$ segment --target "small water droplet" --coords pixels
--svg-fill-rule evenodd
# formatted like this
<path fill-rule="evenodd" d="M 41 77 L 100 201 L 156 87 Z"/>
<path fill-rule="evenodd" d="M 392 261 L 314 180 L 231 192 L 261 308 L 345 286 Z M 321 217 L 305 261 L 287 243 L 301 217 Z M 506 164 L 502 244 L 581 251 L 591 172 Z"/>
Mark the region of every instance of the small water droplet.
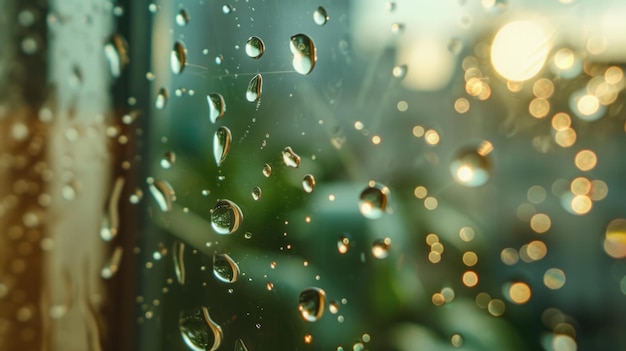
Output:
<path fill-rule="evenodd" d="M 118 34 L 114 34 L 104 46 L 104 53 L 106 58 L 109 63 L 109 67 L 111 75 L 115 78 L 119 77 L 121 73 L 125 66 L 129 63 L 128 50 L 128 44 L 125 38 Z"/>
<path fill-rule="evenodd" d="M 104 279 L 109 279 L 113 277 L 117 272 L 119 270 L 119 266 L 122 258 L 123 250 L 123 246 L 117 246 L 114 250 L 112 254 L 110 259 L 106 262 L 104 266 L 101 270 L 101 277 Z"/>
<path fill-rule="evenodd" d="M 247 232 L 244 234 L 244 238 L 246 239 L 250 239 L 252 238 L 252 234 L 251 232 Z"/>
<path fill-rule="evenodd" d="M 391 246 L 391 240 L 390 238 L 386 238 L 384 239 L 378 239 L 373 242 L 372 247 L 372 254 L 375 258 L 379 259 L 383 259 L 387 257 L 389 253 Z"/>
<path fill-rule="evenodd" d="M 262 190 L 261 188 L 257 186 L 252 189 L 252 197 L 255 201 L 260 199 L 262 195 Z"/>
<path fill-rule="evenodd" d="M 186 346 L 192 351 L 213 351 L 218 349 L 222 341 L 223 337 L 222 328 L 212 320 L 206 307 L 201 307 L 188 312 L 181 312 L 179 316 L 179 329 L 183 340 Z"/>
<path fill-rule="evenodd" d="M 222 118 L 224 114 L 226 109 L 226 105 L 224 99 L 222 95 L 217 93 L 211 93 L 207 95 L 207 101 L 209 108 L 209 117 L 211 122 L 214 123 L 218 120 Z"/>
<path fill-rule="evenodd" d="M 218 200 L 211 212 L 211 225 L 215 232 L 222 235 L 231 234 L 237 230 L 243 221 L 243 215 L 240 208 L 234 202 L 224 199 L 222 200 Z"/>
<path fill-rule="evenodd" d="M 302 185 L 305 192 L 309 193 L 313 192 L 316 183 L 315 180 L 314 176 L 310 174 L 306 174 L 308 175 L 305 175 L 302 181 Z"/>
<path fill-rule="evenodd" d="M 246 93 L 246 97 L 247 101 L 252 102 L 256 102 L 260 99 L 262 92 L 262 77 L 260 74 L 256 74 L 250 81 L 247 88 Z"/>
<path fill-rule="evenodd" d="M 451 344 L 455 347 L 459 347 L 463 346 L 464 340 L 462 335 L 460 334 L 456 333 L 452 335 L 451 340 Z"/>
<path fill-rule="evenodd" d="M 173 50 L 172 48 L 170 59 L 170 63 L 171 69 L 174 74 L 181 74 L 186 66 L 186 60 L 187 50 L 185 46 L 181 41 L 177 41 L 174 45 Z"/>
<path fill-rule="evenodd" d="M 185 285 L 185 277 L 186 273 L 185 271 L 184 256 L 185 244 L 179 241 L 175 241 L 173 247 L 173 260 L 175 273 L 177 281 L 180 285 Z"/>
<path fill-rule="evenodd" d="M 233 9 L 232 5 L 228 4 L 222 6 L 222 12 L 225 14 L 230 14 L 233 10 Z"/>
<path fill-rule="evenodd" d="M 162 155 L 160 162 L 160 166 L 164 169 L 168 169 L 172 167 L 176 160 L 176 156 L 174 152 L 172 151 L 168 151 Z"/>
<path fill-rule="evenodd" d="M 143 192 L 140 188 L 136 188 L 133 193 L 129 196 L 129 202 L 132 204 L 138 204 L 141 200 L 143 197 Z"/>
<path fill-rule="evenodd" d="M 166 212 L 171 211 L 172 207 L 172 202 L 175 201 L 176 197 L 173 187 L 165 180 L 153 180 L 149 177 L 148 182 L 149 186 L 149 190 L 151 194 L 157 203 L 161 211 Z"/>
<path fill-rule="evenodd" d="M 169 96 L 169 94 L 168 90 L 164 87 L 163 87 L 161 88 L 160 88 L 157 94 L 155 101 L 155 108 L 160 109 L 158 110 L 163 110 L 167 104 Z"/>
<path fill-rule="evenodd" d="M 251 58 L 255 59 L 259 59 L 264 53 L 265 47 L 264 43 L 259 37 L 253 36 L 248 39 L 248 40 L 245 47 L 245 51 L 247 55 Z"/>
<path fill-rule="evenodd" d="M 344 254 L 348 252 L 350 245 L 350 237 L 346 234 L 341 234 L 337 242 L 337 246 L 339 254 Z"/>
<path fill-rule="evenodd" d="M 291 147 L 288 146 L 283 149 L 282 154 L 283 160 L 285 165 L 289 167 L 296 168 L 300 167 L 299 166 L 301 161 L 301 157 L 294 152 Z"/>
<path fill-rule="evenodd" d="M 316 63 L 317 59 L 316 47 L 312 39 L 308 36 L 304 34 L 298 34 L 290 37 L 290 49 L 293 56 L 292 59 L 292 66 L 297 73 L 304 75 L 308 75 L 313 69 Z"/>
<path fill-rule="evenodd" d="M 269 164 L 265 164 L 263 167 L 263 168 L 262 172 L 265 177 L 270 177 L 271 173 L 272 173 L 272 169 L 270 165 Z"/>
<path fill-rule="evenodd" d="M 231 132 L 227 127 L 222 126 L 218 128 L 218 129 L 215 133 L 213 141 L 213 153 L 217 166 L 221 165 L 225 159 L 230 149 L 232 137 Z"/>
<path fill-rule="evenodd" d="M 339 303 L 336 301 L 331 301 L 329 304 L 329 309 L 330 313 L 334 314 L 338 313 L 339 309 Z"/>
<path fill-rule="evenodd" d="M 406 75 L 408 70 L 407 65 L 397 65 L 393 67 L 392 72 L 393 77 L 397 78 L 398 79 L 403 79 Z"/>
<path fill-rule="evenodd" d="M 492 169 L 491 160 L 488 154 L 491 150 L 487 151 L 471 147 L 469 148 L 465 148 L 460 150 L 450 164 L 450 170 L 453 177 L 456 182 L 462 185 L 470 187 L 475 187 L 483 185 L 489 180 Z"/>
<path fill-rule="evenodd" d="M 237 339 L 235 342 L 235 344 L 234 351 L 248 351 L 248 349 L 243 340 L 241 339 Z"/>
<path fill-rule="evenodd" d="M 176 16 L 176 22 L 180 27 L 185 26 L 189 23 L 190 19 L 190 17 L 188 13 L 185 9 L 181 9 L 177 15 Z"/>
<path fill-rule="evenodd" d="M 234 283 L 237 281 L 240 274 L 240 270 L 237 264 L 229 255 L 225 254 L 214 254 L 213 261 L 213 273 L 216 278 L 220 281 L 224 283 Z"/>
<path fill-rule="evenodd" d="M 119 228 L 119 200 L 124 187 L 125 179 L 122 177 L 118 177 L 114 184 L 109 198 L 107 212 L 103 219 L 100 234 L 103 241 L 111 241 L 117 236 Z"/>
<path fill-rule="evenodd" d="M 362 191 L 360 195 L 359 208 L 360 211 L 363 216 L 370 219 L 377 219 L 383 216 L 386 210 L 388 198 L 390 192 L 388 188 L 382 184 L 370 181 L 367 188 Z"/>
<path fill-rule="evenodd" d="M 325 291 L 316 287 L 308 288 L 302 291 L 299 296 L 299 302 L 298 309 L 302 317 L 305 321 L 312 322 L 318 321 L 322 316 L 325 308 L 326 302 L 326 295 Z"/>
<path fill-rule="evenodd" d="M 325 8 L 321 6 L 314 11 L 313 15 L 313 19 L 316 24 L 320 26 L 324 25 L 328 22 L 329 18 L 329 17 Z"/>

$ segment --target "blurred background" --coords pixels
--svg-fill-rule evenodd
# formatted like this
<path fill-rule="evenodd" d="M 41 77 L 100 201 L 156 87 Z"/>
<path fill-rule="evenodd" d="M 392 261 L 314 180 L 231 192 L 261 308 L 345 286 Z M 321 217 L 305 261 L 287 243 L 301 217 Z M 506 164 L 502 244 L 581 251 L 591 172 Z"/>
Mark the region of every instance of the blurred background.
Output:
<path fill-rule="evenodd" d="M 212 1 L 0 0 L 0 175 L 0 350 L 537 350 L 626 350 L 626 191 L 624 88 L 626 4 L 618 0 L 282 1 Z"/>

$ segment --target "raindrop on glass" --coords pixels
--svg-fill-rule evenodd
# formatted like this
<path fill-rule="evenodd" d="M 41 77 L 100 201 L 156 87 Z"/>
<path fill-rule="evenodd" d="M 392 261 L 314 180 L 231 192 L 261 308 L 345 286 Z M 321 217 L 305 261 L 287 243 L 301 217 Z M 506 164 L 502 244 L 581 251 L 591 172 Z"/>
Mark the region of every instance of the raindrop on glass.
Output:
<path fill-rule="evenodd" d="M 302 186 L 305 192 L 309 193 L 313 192 L 316 183 L 315 180 L 314 176 L 310 174 L 306 174 L 308 175 L 305 175 L 302 181 Z"/>
<path fill-rule="evenodd" d="M 176 160 L 176 156 L 174 152 L 170 151 L 168 151 L 162 155 L 160 162 L 160 166 L 164 169 L 168 169 L 172 167 Z"/>
<path fill-rule="evenodd" d="M 185 277 L 186 273 L 185 271 L 184 256 L 185 244 L 179 241 L 175 241 L 173 248 L 173 260 L 175 273 L 177 281 L 180 285 L 185 285 Z"/>
<path fill-rule="evenodd" d="M 326 295 L 325 291 L 319 288 L 313 287 L 315 288 L 308 288 L 302 291 L 299 296 L 299 300 L 298 309 L 302 317 L 306 321 L 311 322 L 315 322 L 319 320 L 322 316 L 325 308 L 326 302 Z"/>
<path fill-rule="evenodd" d="M 211 122 L 214 123 L 218 120 L 222 118 L 224 114 L 226 109 L 226 105 L 224 99 L 222 95 L 217 93 L 211 93 L 207 95 L 207 101 L 209 109 L 209 117 Z"/>
<path fill-rule="evenodd" d="M 101 270 L 101 277 L 104 279 L 110 279 L 118 272 L 120 263 L 122 258 L 123 250 L 123 246 L 117 246 L 114 250 L 112 254 L 110 259 L 106 262 L 104 266 Z"/>
<path fill-rule="evenodd" d="M 160 109 L 158 110 L 163 110 L 167 104 L 168 98 L 169 98 L 169 94 L 168 90 L 164 87 L 160 88 L 157 94 L 155 101 L 155 108 Z"/>
<path fill-rule="evenodd" d="M 324 25 L 328 22 L 329 18 L 328 14 L 325 8 L 321 6 L 314 11 L 313 15 L 313 19 L 316 24 L 320 26 Z"/>
<path fill-rule="evenodd" d="M 227 4 L 222 6 L 222 12 L 225 14 L 230 14 L 233 10 L 233 9 L 232 5 Z"/>
<path fill-rule="evenodd" d="M 178 40 L 174 45 L 173 50 L 172 48 L 170 59 L 170 63 L 171 69 L 174 74 L 181 74 L 184 69 L 186 64 L 186 60 L 187 50 L 183 43 Z"/>
<path fill-rule="evenodd" d="M 337 246 L 339 254 L 343 254 L 347 253 L 350 247 L 350 239 L 348 235 L 344 234 L 341 234 L 337 242 Z"/>
<path fill-rule="evenodd" d="M 129 202 L 132 204 L 137 204 L 142 200 L 143 196 L 143 192 L 140 188 L 136 188 L 133 193 L 129 196 Z"/>
<path fill-rule="evenodd" d="M 218 349 L 223 338 L 223 333 L 221 327 L 212 320 L 206 307 L 201 307 L 188 312 L 181 312 L 179 316 L 179 329 L 183 340 L 186 346 L 192 351 L 213 351 Z"/>
<path fill-rule="evenodd" d="M 151 194 L 157 203 L 161 211 L 166 212 L 171 211 L 172 207 L 172 202 L 175 201 L 176 197 L 174 190 L 168 182 L 164 180 L 152 180 L 151 178 L 148 179 L 149 189 Z"/>
<path fill-rule="evenodd" d="M 217 166 L 221 165 L 225 159 L 230 149 L 232 137 L 230 130 L 226 127 L 223 126 L 218 128 L 214 135 L 213 144 L 213 153 Z"/>
<path fill-rule="evenodd" d="M 393 67 L 392 72 L 393 77 L 397 78 L 398 79 L 402 79 L 406 76 L 408 68 L 407 69 L 407 65 L 397 65 Z"/>
<path fill-rule="evenodd" d="M 488 154 L 491 150 L 491 146 L 487 148 L 481 147 L 477 148 L 465 148 L 460 150 L 450 164 L 450 169 L 452 176 L 457 183 L 469 187 L 475 187 L 483 185 L 489 180 L 492 169 L 491 163 L 491 159 Z"/>
<path fill-rule="evenodd" d="M 240 208 L 233 202 L 229 200 L 224 199 L 222 200 L 218 200 L 211 212 L 211 226 L 216 233 L 222 235 L 231 234 L 238 229 L 243 220 L 243 215 Z"/>
<path fill-rule="evenodd" d="M 260 74 L 256 74 L 250 81 L 247 88 L 246 93 L 246 97 L 247 101 L 252 102 L 256 102 L 260 99 L 262 92 L 262 77 Z"/>
<path fill-rule="evenodd" d="M 378 239 L 373 242 L 372 247 L 372 254 L 375 258 L 379 259 L 383 259 L 387 257 L 389 253 L 391 246 L 391 239 L 387 238 L 383 239 Z"/>
<path fill-rule="evenodd" d="M 184 9 L 181 9 L 177 15 L 176 16 L 176 22 L 180 27 L 185 26 L 189 23 L 190 19 L 188 12 Z"/>
<path fill-rule="evenodd" d="M 300 164 L 302 158 L 298 155 L 288 146 L 283 149 L 282 154 L 283 160 L 286 166 L 294 168 L 298 168 Z"/>
<path fill-rule="evenodd" d="M 270 177 L 272 172 L 272 169 L 270 165 L 269 164 L 265 164 L 263 167 L 263 168 L 262 172 L 265 177 Z"/>
<path fill-rule="evenodd" d="M 360 193 L 359 210 L 363 216 L 370 219 L 378 219 L 385 213 L 388 201 L 388 197 L 390 192 L 388 188 L 382 184 L 370 181 L 367 188 L 366 188 Z"/>
<path fill-rule="evenodd" d="M 258 59 L 263 55 L 265 48 L 264 42 L 258 37 L 254 36 L 253 36 L 248 39 L 245 47 L 245 51 L 247 55 L 251 58 L 256 59 Z"/>
<path fill-rule="evenodd" d="M 298 34 L 290 37 L 290 50 L 293 56 L 292 59 L 292 66 L 297 73 L 304 75 L 308 75 L 313 69 L 317 60 L 317 56 L 315 44 L 311 38 L 304 34 Z"/>
<path fill-rule="evenodd" d="M 213 261 L 213 273 L 216 278 L 220 281 L 224 283 L 234 283 L 237 281 L 240 274 L 240 270 L 237 264 L 229 255 L 225 254 L 214 254 Z"/>
<path fill-rule="evenodd" d="M 116 78 L 120 76 L 123 69 L 129 63 L 128 50 L 128 44 L 124 37 L 118 34 L 114 34 L 110 39 L 104 46 L 104 53 L 106 58 L 109 63 L 110 72 L 113 77 Z"/>
<path fill-rule="evenodd" d="M 262 190 L 261 188 L 257 186 L 252 189 L 252 197 L 255 201 L 260 199 L 262 195 Z"/>

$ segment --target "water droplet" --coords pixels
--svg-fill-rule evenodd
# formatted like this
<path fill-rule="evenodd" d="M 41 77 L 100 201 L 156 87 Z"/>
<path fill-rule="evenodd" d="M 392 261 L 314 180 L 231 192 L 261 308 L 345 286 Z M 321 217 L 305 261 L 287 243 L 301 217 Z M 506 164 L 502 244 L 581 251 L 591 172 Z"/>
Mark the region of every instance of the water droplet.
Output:
<path fill-rule="evenodd" d="M 262 195 L 262 190 L 261 188 L 257 186 L 252 189 L 252 197 L 255 201 L 260 199 Z"/>
<path fill-rule="evenodd" d="M 302 181 L 302 185 L 305 192 L 309 193 L 313 192 L 316 183 L 315 180 L 314 176 L 310 174 L 306 174 L 308 175 L 305 175 Z"/>
<path fill-rule="evenodd" d="M 175 201 L 176 197 L 174 190 L 168 182 L 164 180 L 153 180 L 150 177 L 148 180 L 149 190 L 153 197 L 157 203 L 161 211 L 166 212 L 171 211 L 172 207 L 172 202 Z"/>
<path fill-rule="evenodd" d="M 138 204 L 141 200 L 143 197 L 143 192 L 140 188 L 136 188 L 133 193 L 129 196 L 129 202 L 132 204 Z"/>
<path fill-rule="evenodd" d="M 462 185 L 470 187 L 475 187 L 483 185 L 489 180 L 492 168 L 491 164 L 491 160 L 488 156 L 489 152 L 481 151 L 480 149 L 472 148 L 464 148 L 457 153 L 450 165 L 450 170 L 453 177 L 456 182 Z"/>
<path fill-rule="evenodd" d="M 234 283 L 237 281 L 240 274 L 240 270 L 237 264 L 229 255 L 225 254 L 214 254 L 213 261 L 213 273 L 216 278 L 220 281 L 224 283 Z"/>
<path fill-rule="evenodd" d="M 228 4 L 222 6 L 222 12 L 225 14 L 230 14 L 233 10 L 233 9 L 232 5 Z"/>
<path fill-rule="evenodd" d="M 179 241 L 175 241 L 173 247 L 173 260 L 175 273 L 177 281 L 180 285 L 185 285 L 185 277 L 186 273 L 185 271 L 184 256 L 185 244 Z"/>
<path fill-rule="evenodd" d="M 221 165 L 225 159 L 230 149 L 232 137 L 230 130 L 226 127 L 223 126 L 218 128 L 218 129 L 215 133 L 213 141 L 213 153 L 217 166 Z"/>
<path fill-rule="evenodd" d="M 179 316 L 179 329 L 183 340 L 186 346 L 192 351 L 213 351 L 218 349 L 223 338 L 223 333 L 221 327 L 212 320 L 206 307 L 201 307 L 188 312 L 181 312 Z"/>
<path fill-rule="evenodd" d="M 109 63 L 109 67 L 111 75 L 115 78 L 119 77 L 121 73 L 125 66 L 129 63 L 128 50 L 128 44 L 124 37 L 118 34 L 114 34 L 104 46 L 104 53 L 106 58 Z"/>
<path fill-rule="evenodd" d="M 464 341 L 462 335 L 457 333 L 455 334 L 453 334 L 451 338 L 451 344 L 455 347 L 460 347 L 462 346 Z"/>
<path fill-rule="evenodd" d="M 263 168 L 262 172 L 265 177 L 270 177 L 271 173 L 272 173 L 272 169 L 270 165 L 269 164 L 265 164 Z"/>
<path fill-rule="evenodd" d="M 288 146 L 283 149 L 282 154 L 283 160 L 286 166 L 294 168 L 298 168 L 300 164 L 302 158 L 298 155 Z"/>
<path fill-rule="evenodd" d="M 160 166 L 164 169 L 168 169 L 172 167 L 176 160 L 176 156 L 174 152 L 172 151 L 168 151 L 162 155 L 160 162 Z"/>
<path fill-rule="evenodd" d="M 383 259 L 387 257 L 389 253 L 391 246 L 391 240 L 390 238 L 386 238 L 384 239 L 378 239 L 373 242 L 372 247 L 372 254 L 375 258 L 379 259 Z"/>
<path fill-rule="evenodd" d="M 313 69 L 317 60 L 317 56 L 315 44 L 311 38 L 304 34 L 298 34 L 290 37 L 290 49 L 293 56 L 292 59 L 292 66 L 297 73 L 304 75 L 308 75 Z"/>
<path fill-rule="evenodd" d="M 329 17 L 325 8 L 321 6 L 314 11 L 313 15 L 313 19 L 316 24 L 320 26 L 324 25 L 328 22 L 329 18 Z"/>
<path fill-rule="evenodd" d="M 180 27 L 185 26 L 189 23 L 190 19 L 190 17 L 188 13 L 185 9 L 181 9 L 177 15 L 176 16 L 176 22 Z"/>
<path fill-rule="evenodd" d="M 243 215 L 240 208 L 233 202 L 229 200 L 224 199 L 222 200 L 218 200 L 211 212 L 211 225 L 215 232 L 222 235 L 231 234 L 238 229 L 243 220 Z"/>
<path fill-rule="evenodd" d="M 111 241 L 117 236 L 119 228 L 119 201 L 125 181 L 124 177 L 118 177 L 115 182 L 112 189 L 108 204 L 107 212 L 103 219 L 100 234 L 103 241 Z"/>
<path fill-rule="evenodd" d="M 390 192 L 388 188 L 382 184 L 370 181 L 367 188 L 362 191 L 360 195 L 359 208 L 360 211 L 363 216 L 370 219 L 377 219 L 383 216 L 386 210 L 388 199 Z"/>
<path fill-rule="evenodd" d="M 339 303 L 336 301 L 331 301 L 329 304 L 329 309 L 330 313 L 334 314 L 338 313 L 339 309 Z"/>
<path fill-rule="evenodd" d="M 155 101 L 155 108 L 160 109 L 158 110 L 163 110 L 167 104 L 169 96 L 169 94 L 168 90 L 164 87 L 163 87 L 161 88 L 160 88 L 157 94 Z"/>
<path fill-rule="evenodd" d="M 454 38 L 449 41 L 448 46 L 448 50 L 454 55 L 459 55 L 461 52 L 463 48 L 463 43 L 460 39 L 456 38 Z"/>
<path fill-rule="evenodd" d="M 337 243 L 338 252 L 341 254 L 345 254 L 349 250 L 350 244 L 350 239 L 348 235 L 346 234 L 341 234 Z"/>
<path fill-rule="evenodd" d="M 114 250 L 112 254 L 110 259 L 106 262 L 104 266 L 101 270 L 101 277 L 104 279 L 109 279 L 113 277 L 117 272 L 122 258 L 123 250 L 123 246 L 117 246 Z"/>
<path fill-rule="evenodd" d="M 246 239 L 250 239 L 252 238 L 252 234 L 251 232 L 247 232 L 244 234 L 244 238 Z"/>
<path fill-rule="evenodd" d="M 186 60 L 187 50 L 183 43 L 178 40 L 174 45 L 173 50 L 172 48 L 170 59 L 170 63 L 171 69 L 174 74 L 181 74 L 184 69 L 186 64 Z"/>
<path fill-rule="evenodd" d="M 211 93 L 207 95 L 207 101 L 209 108 L 209 117 L 211 122 L 214 123 L 218 120 L 222 118 L 224 114 L 226 109 L 226 105 L 224 99 L 222 95 L 217 93 Z"/>
<path fill-rule="evenodd" d="M 406 76 L 408 69 L 407 65 L 397 65 L 393 67 L 392 72 L 393 77 L 400 79 L 402 79 Z"/>
<path fill-rule="evenodd" d="M 245 47 L 245 51 L 247 55 L 251 58 L 255 59 L 259 59 L 263 54 L 265 49 L 265 47 L 264 43 L 259 37 L 253 36 L 248 39 L 248 40 Z"/>
<path fill-rule="evenodd" d="M 256 74 L 250 81 L 247 88 L 246 93 L 246 97 L 247 101 L 252 102 L 256 102 L 260 99 L 262 92 L 262 77 L 260 74 Z"/>
<path fill-rule="evenodd" d="M 312 288 L 308 288 L 302 291 L 299 296 L 299 302 L 298 309 L 302 317 L 305 321 L 312 322 L 318 321 L 322 316 L 325 308 L 326 300 L 326 295 L 325 291 L 319 288 L 314 287 Z"/>
<path fill-rule="evenodd" d="M 248 351 L 248 349 L 246 345 L 245 344 L 242 339 L 237 339 L 235 342 L 235 344 L 234 351 Z"/>

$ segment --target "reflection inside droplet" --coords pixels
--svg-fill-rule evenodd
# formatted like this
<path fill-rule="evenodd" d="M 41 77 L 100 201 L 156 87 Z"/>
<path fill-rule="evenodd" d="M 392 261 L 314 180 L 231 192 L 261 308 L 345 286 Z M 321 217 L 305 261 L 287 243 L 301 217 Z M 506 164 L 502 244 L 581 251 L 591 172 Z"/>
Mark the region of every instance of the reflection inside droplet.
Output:
<path fill-rule="evenodd" d="M 211 223 L 212 227 L 216 233 L 221 235 L 230 234 L 236 231 L 239 227 L 243 220 L 243 215 L 240 208 L 233 201 L 223 199 L 225 200 L 218 200 L 211 212 Z"/>
<path fill-rule="evenodd" d="M 187 312 L 181 312 L 179 316 L 179 329 L 183 340 L 186 346 L 192 351 L 205 351 L 209 350 L 213 351 L 218 349 L 223 338 L 223 333 L 221 327 L 211 319 L 207 307 L 203 307 Z"/>
<path fill-rule="evenodd" d="M 235 283 L 238 279 L 240 272 L 239 266 L 237 264 L 229 255 L 225 254 L 215 254 L 213 258 L 213 273 L 216 278 L 220 281 L 224 283 Z"/>

